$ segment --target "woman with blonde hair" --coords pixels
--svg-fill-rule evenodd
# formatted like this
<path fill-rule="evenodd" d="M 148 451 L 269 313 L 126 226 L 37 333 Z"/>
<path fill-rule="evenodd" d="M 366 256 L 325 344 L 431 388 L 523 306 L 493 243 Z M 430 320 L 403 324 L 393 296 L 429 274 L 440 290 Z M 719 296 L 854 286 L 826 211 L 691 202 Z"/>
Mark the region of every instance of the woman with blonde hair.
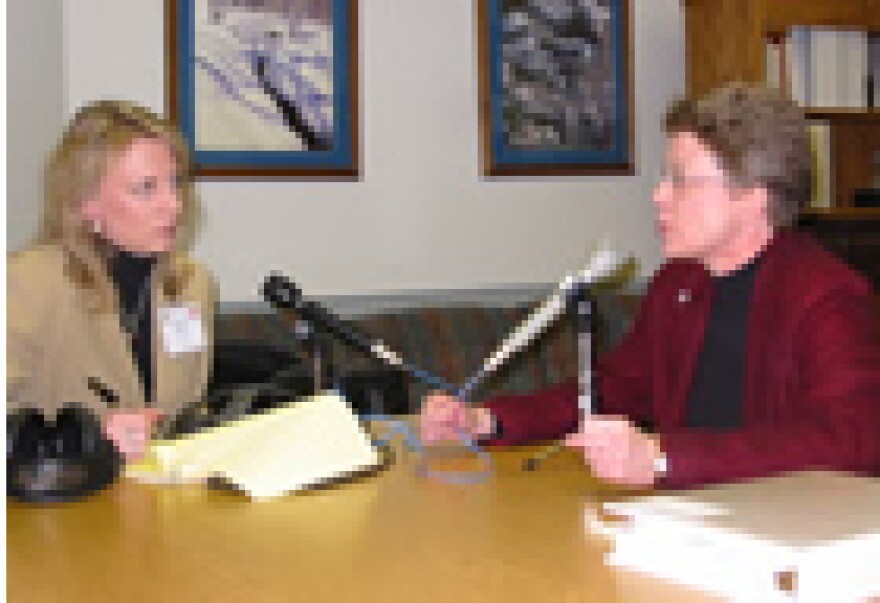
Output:
<path fill-rule="evenodd" d="M 206 384 L 210 360 L 213 287 L 208 273 L 180 252 L 194 212 L 187 145 L 173 126 L 147 109 L 128 102 L 108 100 L 91 103 L 78 111 L 46 163 L 43 231 L 33 246 L 12 255 L 8 262 L 7 353 L 7 397 L 10 408 L 33 406 L 52 412 L 67 403 L 79 403 L 101 416 L 106 432 L 126 456 L 140 453 L 156 420 L 200 399 Z"/>

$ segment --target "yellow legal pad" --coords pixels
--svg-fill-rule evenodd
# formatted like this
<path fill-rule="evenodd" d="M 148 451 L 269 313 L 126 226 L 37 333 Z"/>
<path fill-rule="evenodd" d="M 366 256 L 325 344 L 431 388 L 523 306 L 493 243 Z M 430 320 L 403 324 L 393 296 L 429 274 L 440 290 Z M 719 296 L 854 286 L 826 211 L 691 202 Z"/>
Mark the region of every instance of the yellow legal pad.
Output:
<path fill-rule="evenodd" d="M 262 414 L 248 416 L 235 422 L 170 441 L 160 441 L 152 444 L 143 461 L 126 467 L 126 477 L 153 483 L 179 483 L 204 481 L 210 478 L 218 478 L 231 484 L 255 500 L 266 500 L 321 483 L 377 467 L 381 462 L 380 455 L 347 403 L 338 394 L 328 392 L 299 400 Z"/>

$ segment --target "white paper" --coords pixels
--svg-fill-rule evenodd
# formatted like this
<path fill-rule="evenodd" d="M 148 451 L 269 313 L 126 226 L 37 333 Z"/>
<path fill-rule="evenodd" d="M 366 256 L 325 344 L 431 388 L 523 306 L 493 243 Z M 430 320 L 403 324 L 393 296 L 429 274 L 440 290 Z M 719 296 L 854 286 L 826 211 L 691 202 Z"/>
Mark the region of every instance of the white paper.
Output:
<path fill-rule="evenodd" d="M 585 514 L 589 531 L 611 538 L 615 546 L 608 562 L 743 601 L 775 600 L 780 593 L 775 581 L 777 572 L 796 571 L 798 603 L 809 601 L 854 601 L 880 592 L 880 479 L 817 471 L 809 471 L 744 483 L 711 487 L 670 496 L 661 495 L 605 505 L 603 510 L 625 521 L 605 521 L 591 508 Z"/>

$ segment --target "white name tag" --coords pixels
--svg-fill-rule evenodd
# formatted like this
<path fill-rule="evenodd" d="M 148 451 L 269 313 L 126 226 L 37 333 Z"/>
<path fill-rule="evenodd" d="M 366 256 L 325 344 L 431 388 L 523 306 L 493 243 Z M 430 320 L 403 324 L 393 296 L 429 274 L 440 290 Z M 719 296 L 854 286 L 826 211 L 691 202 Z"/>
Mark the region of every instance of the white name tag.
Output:
<path fill-rule="evenodd" d="M 171 356 L 186 353 L 202 351 L 207 344 L 206 337 L 203 327 L 199 308 L 194 304 L 184 304 L 179 306 L 163 307 L 159 309 L 159 316 L 163 337 L 164 349 Z"/>

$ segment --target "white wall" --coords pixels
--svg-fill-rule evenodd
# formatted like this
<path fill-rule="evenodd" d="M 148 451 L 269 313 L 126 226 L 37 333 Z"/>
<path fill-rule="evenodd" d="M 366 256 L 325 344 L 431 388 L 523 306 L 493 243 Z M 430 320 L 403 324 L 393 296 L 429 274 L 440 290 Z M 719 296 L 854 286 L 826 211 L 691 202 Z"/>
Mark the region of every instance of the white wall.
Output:
<path fill-rule="evenodd" d="M 63 23 L 61 6 L 58 0 L 14 0 L 6 4 L 7 18 L 7 96 L 6 100 L 7 122 L 7 249 L 16 249 L 32 238 L 38 226 L 42 194 L 41 181 L 44 160 L 55 141 L 64 121 Z"/>
<path fill-rule="evenodd" d="M 465 288 L 553 281 L 584 262 L 594 241 L 606 232 L 621 249 L 637 253 L 647 274 L 660 262 L 653 233 L 649 190 L 663 158 L 660 119 L 668 101 L 684 89 L 683 21 L 678 0 L 634 0 L 636 143 L 639 176 L 483 181 L 479 169 L 474 7 L 473 0 L 361 0 L 361 50 L 363 173 L 362 182 L 205 182 L 199 186 L 206 220 L 194 253 L 215 271 L 223 300 L 256 300 L 258 283 L 270 268 L 282 269 L 299 281 L 307 293 L 318 296 L 419 289 Z M 160 110 L 164 109 L 162 0 L 78 0 L 65 4 L 67 111 L 100 96 L 128 97 Z"/>

